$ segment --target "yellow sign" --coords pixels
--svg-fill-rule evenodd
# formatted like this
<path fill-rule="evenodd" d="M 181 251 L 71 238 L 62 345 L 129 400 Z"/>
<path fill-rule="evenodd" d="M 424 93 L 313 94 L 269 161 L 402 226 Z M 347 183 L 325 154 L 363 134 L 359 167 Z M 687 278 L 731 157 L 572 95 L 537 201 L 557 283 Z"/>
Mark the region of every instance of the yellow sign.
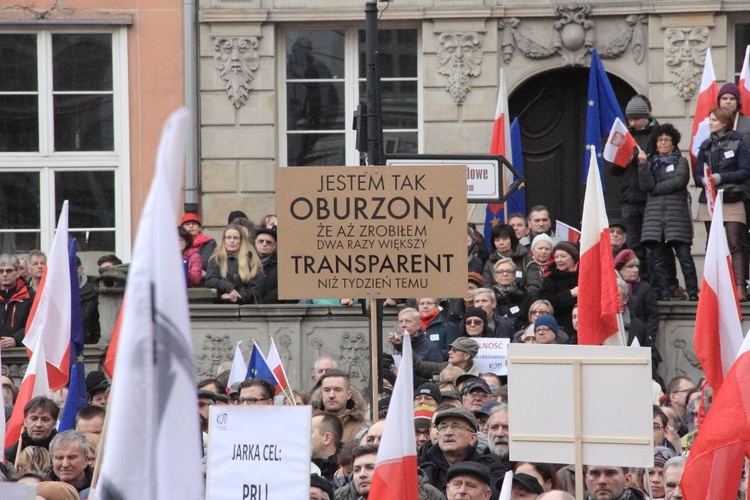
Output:
<path fill-rule="evenodd" d="M 278 289 L 280 299 L 353 298 L 387 298 L 427 296 L 460 297 L 465 296 L 467 269 L 467 240 L 465 166 L 305 167 L 281 167 L 276 169 L 278 230 Z"/>

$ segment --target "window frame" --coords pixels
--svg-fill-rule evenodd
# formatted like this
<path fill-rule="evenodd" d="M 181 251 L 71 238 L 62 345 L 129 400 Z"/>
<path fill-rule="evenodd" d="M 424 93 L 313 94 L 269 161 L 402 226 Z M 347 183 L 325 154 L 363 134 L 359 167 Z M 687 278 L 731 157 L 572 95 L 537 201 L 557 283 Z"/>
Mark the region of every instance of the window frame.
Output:
<path fill-rule="evenodd" d="M 356 131 L 352 128 L 353 118 L 359 103 L 359 83 L 366 79 L 366 75 L 359 76 L 359 31 L 363 30 L 362 24 L 305 24 L 304 26 L 289 25 L 279 30 L 276 52 L 279 56 L 279 60 L 277 77 L 279 82 L 277 94 L 278 98 L 277 122 L 279 126 L 278 145 L 278 165 L 288 167 L 287 146 L 288 125 L 286 109 L 287 99 L 286 36 L 290 31 L 318 30 L 344 31 L 344 123 L 345 165 L 350 166 L 360 166 L 360 154 L 356 147 Z M 424 149 L 423 82 L 423 62 L 421 28 L 410 23 L 396 23 L 380 26 L 380 30 L 391 30 L 406 29 L 415 30 L 417 35 L 417 71 L 416 77 L 388 78 L 381 77 L 381 82 L 396 81 L 415 81 L 417 86 L 417 129 L 389 129 L 388 132 L 416 131 L 417 135 L 418 152 L 422 153 Z M 334 133 L 341 134 L 340 130 L 327 130 L 320 133 Z"/>
<path fill-rule="evenodd" d="M 115 245 L 112 251 L 125 261 L 130 259 L 131 250 L 130 197 L 130 142 L 127 26 L 107 25 L 83 25 L 65 26 L 49 25 L 45 26 L 11 26 L 3 27 L 0 34 L 36 34 L 37 46 L 37 69 L 39 105 L 38 127 L 39 131 L 39 150 L 34 152 L 0 152 L 0 172 L 7 173 L 24 171 L 38 172 L 40 184 L 40 218 L 38 230 L 41 250 L 47 251 L 51 245 L 57 223 L 55 192 L 55 173 L 60 172 L 87 171 L 114 171 L 114 209 L 115 224 L 113 228 Z M 82 33 L 109 34 L 112 38 L 112 53 L 113 151 L 54 151 L 54 123 L 52 57 L 52 34 L 78 34 Z M 1 233 L 28 232 L 33 231 L 0 228 Z M 86 228 L 69 227 L 70 232 L 90 229 Z M 102 92 L 93 91 L 85 93 L 95 94 Z"/>

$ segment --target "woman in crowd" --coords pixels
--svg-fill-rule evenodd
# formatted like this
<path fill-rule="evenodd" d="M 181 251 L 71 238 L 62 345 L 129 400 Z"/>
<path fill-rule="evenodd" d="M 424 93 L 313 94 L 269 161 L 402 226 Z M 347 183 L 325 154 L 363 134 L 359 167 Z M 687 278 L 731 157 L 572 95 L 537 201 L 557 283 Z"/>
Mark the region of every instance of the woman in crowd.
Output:
<path fill-rule="evenodd" d="M 659 326 L 659 309 L 656 296 L 652 287 L 646 282 L 641 280 L 639 274 L 640 262 L 633 250 L 626 249 L 619 252 L 614 261 L 615 269 L 626 283 L 628 290 L 628 299 L 627 306 L 631 314 L 641 320 L 646 326 L 648 342 L 647 346 L 655 347 Z"/>
<path fill-rule="evenodd" d="M 577 303 L 578 287 L 578 280 L 579 248 L 577 244 L 566 241 L 561 241 L 554 248 L 554 255 L 555 265 L 552 269 L 550 275 L 544 279 L 541 298 L 550 301 L 555 311 L 554 316 L 560 326 L 569 334 L 574 332 L 571 316 L 572 310 Z M 577 343 L 577 338 L 570 337 L 571 343 Z"/>
<path fill-rule="evenodd" d="M 550 464 L 519 461 L 514 464 L 513 471 L 515 473 L 524 473 L 536 478 L 545 492 L 563 489 L 557 476 L 557 471 L 554 465 Z"/>
<path fill-rule="evenodd" d="M 543 233 L 535 236 L 531 244 L 530 258 L 526 265 L 526 272 L 527 276 L 531 276 L 538 274 L 539 278 L 529 279 L 530 282 L 535 283 L 538 281 L 540 285 L 540 289 L 537 293 L 537 297 L 540 292 L 542 280 L 549 275 L 554 264 L 554 260 L 552 255 L 553 245 L 553 240 L 546 234 Z"/>
<path fill-rule="evenodd" d="M 732 130 L 734 121 L 731 111 L 718 107 L 710 111 L 709 118 L 710 137 L 700 145 L 694 172 L 696 186 L 704 186 L 699 198 L 699 204 L 697 220 L 704 221 L 708 233 L 711 219 L 706 202 L 705 184 L 713 180 L 716 190 L 723 190 L 723 216 L 738 297 L 743 302 L 748 300 L 746 285 L 748 277 L 748 263 L 744 248 L 743 241 L 746 230 L 746 216 L 743 200 L 742 184 L 750 178 L 750 151 L 744 141 L 742 135 Z M 709 177 L 704 176 L 704 168 L 708 169 Z"/>
<path fill-rule="evenodd" d="M 493 337 L 493 334 L 488 325 L 487 315 L 483 309 L 472 307 L 467 309 L 464 319 L 461 323 L 458 336 L 461 337 Z"/>
<path fill-rule="evenodd" d="M 520 328 L 524 321 L 527 315 L 529 299 L 525 287 L 515 279 L 517 267 L 511 258 L 502 258 L 495 263 L 493 272 L 495 283 L 492 287 L 497 302 L 496 306 L 496 310 L 500 315 L 511 319 L 514 323 L 514 329 Z"/>
<path fill-rule="evenodd" d="M 205 235 L 202 231 L 202 224 L 200 219 L 197 214 L 188 212 L 184 214 L 181 220 L 180 225 L 184 227 L 193 237 L 193 241 L 192 245 L 197 249 L 200 255 L 203 268 L 203 277 L 205 278 L 206 272 L 208 268 L 208 260 L 217 248 L 217 244 L 215 240 L 209 236 Z"/>
<path fill-rule="evenodd" d="M 187 284 L 189 288 L 200 286 L 203 275 L 203 267 L 198 249 L 192 246 L 193 239 L 192 235 L 182 226 L 178 226 L 179 241 L 183 263 L 185 268 Z"/>
<path fill-rule="evenodd" d="M 218 247 L 210 258 L 205 283 L 207 288 L 214 288 L 218 290 L 221 300 L 239 304 L 253 304 L 258 303 L 258 299 L 263 283 L 263 277 L 260 259 L 251 243 L 246 230 L 241 226 L 230 224 L 225 229 Z"/>
<path fill-rule="evenodd" d="M 447 360 L 450 345 L 457 336 L 457 329 L 455 325 L 445 319 L 440 310 L 438 298 L 418 298 L 417 301 L 418 310 L 420 315 L 420 328 L 430 340 L 438 346 L 443 356 L 443 360 Z"/>
<path fill-rule="evenodd" d="M 641 236 L 641 242 L 651 249 L 654 285 L 660 299 L 668 300 L 670 296 L 666 259 L 673 259 L 671 247 L 680 264 L 685 281 L 685 287 L 690 300 L 698 300 L 698 284 L 696 268 L 691 253 L 693 230 L 687 187 L 690 177 L 688 162 L 678 147 L 681 136 L 672 124 L 666 123 L 655 127 L 650 137 L 646 151 L 641 151 L 638 156 L 638 168 L 640 188 L 647 193 L 647 199 Z"/>
<path fill-rule="evenodd" d="M 524 258 L 528 253 L 528 249 L 520 244 L 513 228 L 507 224 L 494 226 L 491 231 L 491 238 L 495 250 L 489 257 L 484 267 L 483 276 L 487 287 L 495 284 L 494 269 L 494 265 L 502 258 L 511 258 L 519 270 L 524 270 Z M 515 276 L 519 279 L 523 276 Z"/>

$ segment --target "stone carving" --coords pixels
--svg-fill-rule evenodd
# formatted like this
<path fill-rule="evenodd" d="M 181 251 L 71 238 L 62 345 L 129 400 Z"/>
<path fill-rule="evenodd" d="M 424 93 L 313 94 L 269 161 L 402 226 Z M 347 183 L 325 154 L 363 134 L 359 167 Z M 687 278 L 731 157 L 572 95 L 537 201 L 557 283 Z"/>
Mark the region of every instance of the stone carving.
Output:
<path fill-rule="evenodd" d="M 438 70 L 440 74 L 448 76 L 448 82 L 446 88 L 456 104 L 461 106 L 472 86 L 471 77 L 479 76 L 481 72 L 481 65 L 483 58 L 482 50 L 483 39 L 482 35 L 476 32 L 469 32 L 465 33 L 442 33 L 438 39 L 439 48 L 437 56 Z"/>
<path fill-rule="evenodd" d="M 690 366 L 694 369 L 700 370 L 700 363 L 686 340 L 682 338 L 675 338 L 672 342 L 675 354 L 674 353 L 675 358 L 671 364 L 674 371 L 675 375 L 691 375 Z"/>
<path fill-rule="evenodd" d="M 291 351 L 290 347 L 292 343 L 292 340 L 289 334 L 280 332 L 274 333 L 275 337 L 275 343 L 281 360 L 284 367 L 288 372 L 292 365 L 291 361 L 293 357 Z M 290 332 L 290 329 L 284 329 L 284 331 Z"/>
<path fill-rule="evenodd" d="M 362 332 L 347 332 L 343 335 L 340 349 L 340 353 L 338 361 L 340 370 L 341 369 L 348 373 L 351 379 L 359 381 L 362 386 L 367 385 L 370 379 L 369 356 L 369 338 L 367 334 Z"/>
<path fill-rule="evenodd" d="M 500 43 L 504 62 L 509 65 L 516 47 L 526 57 L 532 59 L 542 59 L 558 54 L 564 66 L 575 65 L 584 65 L 586 57 L 594 48 L 596 39 L 593 21 L 587 17 L 592 11 L 592 4 L 557 4 L 555 11 L 559 19 L 553 23 L 555 33 L 550 47 L 546 47 L 523 34 L 519 30 L 520 20 L 516 18 L 501 19 L 497 25 L 503 32 Z M 612 59 L 620 57 L 630 46 L 636 64 L 641 64 L 645 55 L 645 31 L 646 15 L 630 15 L 625 18 L 627 29 L 609 41 L 601 41 L 600 56 L 604 59 Z"/>
<path fill-rule="evenodd" d="M 681 97 L 686 100 L 691 99 L 699 88 L 707 51 L 710 45 L 709 27 L 685 27 L 683 28 L 668 28 L 665 33 L 665 60 L 673 75 L 672 82 Z"/>
<path fill-rule="evenodd" d="M 228 335 L 217 336 L 219 335 L 206 334 L 201 345 L 200 352 L 195 354 L 195 370 L 198 378 L 211 378 L 215 377 L 217 369 L 222 362 L 233 359 L 234 351 L 235 347 Z"/>
<path fill-rule="evenodd" d="M 254 73 L 259 67 L 260 56 L 257 50 L 259 43 L 257 36 L 242 36 L 238 37 L 216 36 L 214 40 L 214 65 L 219 70 L 219 74 L 224 83 L 227 96 L 236 108 L 240 108 L 248 99 L 254 77 Z"/>

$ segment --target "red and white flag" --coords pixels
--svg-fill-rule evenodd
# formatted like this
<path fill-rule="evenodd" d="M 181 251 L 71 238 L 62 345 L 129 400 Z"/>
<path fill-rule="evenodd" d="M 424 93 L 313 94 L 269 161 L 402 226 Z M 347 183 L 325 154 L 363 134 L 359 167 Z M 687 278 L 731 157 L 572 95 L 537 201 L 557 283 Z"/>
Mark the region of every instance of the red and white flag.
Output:
<path fill-rule="evenodd" d="M 24 416 L 23 411 L 25 405 L 32 399 L 39 396 L 49 397 L 50 391 L 47 375 L 44 345 L 42 341 L 41 337 L 37 337 L 36 343 L 33 347 L 33 352 L 20 387 L 19 392 L 13 410 L 12 414 L 6 425 L 5 438 L 5 448 L 15 445 L 19 440 L 23 429 Z"/>
<path fill-rule="evenodd" d="M 269 367 L 275 376 L 277 383 L 275 388 L 277 395 L 281 393 L 287 394 L 289 387 L 288 379 L 287 377 L 277 349 L 273 338 L 271 338 L 271 344 L 267 361 Z"/>
<path fill-rule="evenodd" d="M 418 482 L 416 442 L 414 436 L 413 375 L 411 340 L 407 334 L 403 336 L 402 356 L 399 366 L 398 373 L 384 427 L 370 490 L 369 497 L 381 500 L 418 500 Z"/>
<path fill-rule="evenodd" d="M 710 135 L 710 131 L 708 121 L 710 110 L 717 106 L 718 96 L 718 87 L 713 67 L 710 46 L 706 52 L 705 63 L 693 121 L 690 146 L 691 164 L 695 165 L 699 147 Z"/>
<path fill-rule="evenodd" d="M 603 158 L 608 161 L 622 168 L 626 168 L 632 159 L 634 150 L 638 145 L 634 138 L 625 125 L 619 118 L 615 118 L 603 152 Z"/>
<path fill-rule="evenodd" d="M 580 242 L 581 232 L 571 226 L 568 225 L 561 221 L 556 220 L 555 234 L 561 241 Z"/>
<path fill-rule="evenodd" d="M 741 321 L 741 311 L 739 305 L 724 226 L 722 208 L 723 192 L 718 193 L 705 255 L 702 285 L 696 314 L 694 338 L 694 349 L 709 385 L 716 391 L 720 388 L 724 379 L 736 357 L 743 340 Z"/>
<path fill-rule="evenodd" d="M 490 147 L 489 151 L 491 155 L 501 155 L 512 162 L 513 158 L 510 128 L 509 111 L 507 97 L 507 85 L 503 69 L 501 67 L 499 77 L 499 88 Z M 502 168 L 502 182 L 503 190 L 507 189 L 513 182 L 513 174 L 506 168 Z M 507 216 L 507 210 L 504 210 L 505 216 Z M 505 209 L 508 204 L 503 204 Z"/>
<path fill-rule="evenodd" d="M 68 201 L 65 200 L 62 207 L 56 232 L 49 252 L 47 267 L 42 278 L 27 322 L 26 333 L 23 343 L 31 352 L 40 338 L 46 355 L 48 380 L 52 391 L 59 390 L 68 383 L 70 368 L 71 310 L 71 281 L 68 251 Z"/>
<path fill-rule="evenodd" d="M 747 45 L 740 75 L 738 85 L 740 93 L 741 113 L 744 115 L 750 115 L 750 45 Z"/>
<path fill-rule="evenodd" d="M 619 332 L 618 315 L 620 311 L 619 293 L 616 279 L 602 185 L 596 161 L 595 151 L 592 151 L 584 199 L 579 270 L 578 293 L 578 312 L 579 316 L 578 343 L 582 345 L 600 345 L 606 343 L 612 345 L 623 345 L 623 339 Z"/>
<path fill-rule="evenodd" d="M 748 387 L 750 387 L 750 334 L 741 344 L 737 358 L 728 372 L 720 389 L 714 393 L 713 402 L 702 424 L 688 456 L 680 486 L 685 500 L 724 499 L 732 499 L 737 498 L 746 456 L 750 459 L 750 404 L 748 400 Z"/>

